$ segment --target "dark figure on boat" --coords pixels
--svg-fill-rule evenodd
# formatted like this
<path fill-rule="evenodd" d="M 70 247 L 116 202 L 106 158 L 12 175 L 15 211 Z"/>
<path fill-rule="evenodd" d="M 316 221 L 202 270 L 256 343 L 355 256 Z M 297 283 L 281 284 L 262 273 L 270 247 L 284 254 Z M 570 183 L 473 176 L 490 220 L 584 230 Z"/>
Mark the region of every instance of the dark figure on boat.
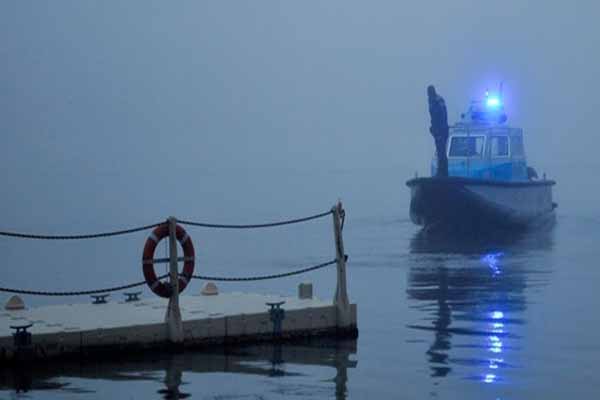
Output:
<path fill-rule="evenodd" d="M 436 177 L 448 177 L 448 161 L 446 153 L 446 147 L 449 134 L 449 130 L 447 116 L 447 111 L 444 99 L 436 93 L 434 86 L 430 85 L 427 89 L 429 109 L 431 120 L 430 132 L 433 136 L 435 141 L 438 165 Z"/>

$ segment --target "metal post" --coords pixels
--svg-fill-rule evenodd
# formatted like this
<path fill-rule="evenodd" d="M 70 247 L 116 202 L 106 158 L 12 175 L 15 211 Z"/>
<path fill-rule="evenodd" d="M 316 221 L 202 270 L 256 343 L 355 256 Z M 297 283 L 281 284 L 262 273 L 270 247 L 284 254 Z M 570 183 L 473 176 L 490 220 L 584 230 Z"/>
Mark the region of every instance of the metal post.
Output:
<path fill-rule="evenodd" d="M 169 230 L 170 264 L 170 274 L 171 296 L 169 302 L 165 319 L 168 329 L 168 340 L 174 343 L 181 343 L 183 340 L 183 328 L 179 303 L 179 285 L 177 255 L 177 249 L 176 226 L 177 222 L 175 217 L 168 218 Z"/>
<path fill-rule="evenodd" d="M 352 319 L 349 300 L 347 293 L 346 268 L 346 263 L 341 224 L 342 215 L 344 211 L 341 202 L 339 201 L 332 209 L 336 254 L 337 266 L 337 280 L 336 291 L 334 299 L 334 305 L 336 306 L 337 320 L 337 327 L 347 327 L 352 325 Z"/>

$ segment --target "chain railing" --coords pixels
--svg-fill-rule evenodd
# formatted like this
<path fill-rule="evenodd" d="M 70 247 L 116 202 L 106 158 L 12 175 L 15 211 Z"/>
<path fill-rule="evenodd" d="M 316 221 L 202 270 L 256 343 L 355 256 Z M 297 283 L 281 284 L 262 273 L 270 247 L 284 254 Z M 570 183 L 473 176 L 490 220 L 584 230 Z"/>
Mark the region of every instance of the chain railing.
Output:
<path fill-rule="evenodd" d="M 103 238 L 135 233 L 151 229 L 169 223 L 167 221 L 126 229 L 99 233 L 68 235 L 58 235 L 36 234 L 5 231 L 0 231 L 0 236 L 24 239 L 49 240 L 82 240 Z M 305 217 L 258 224 L 220 224 L 190 221 L 186 220 L 176 220 L 180 224 L 199 227 L 219 229 L 247 229 L 268 228 L 301 223 L 322 218 L 334 213 L 333 209 L 329 211 Z M 50 291 L 19 289 L 0 287 L 0 292 L 19 294 L 46 296 L 80 296 L 114 292 L 142 286 L 148 282 L 141 281 L 129 284 L 101 289 L 70 291 Z M 283 273 L 248 277 L 224 277 L 192 275 L 192 279 L 235 282 L 269 280 L 298 275 L 321 269 L 336 264 L 339 260 L 334 260 L 322 263 L 305 268 Z M 157 278 L 162 280 L 170 275 L 166 274 Z M 342 213 L 342 226 L 346 214 Z"/>

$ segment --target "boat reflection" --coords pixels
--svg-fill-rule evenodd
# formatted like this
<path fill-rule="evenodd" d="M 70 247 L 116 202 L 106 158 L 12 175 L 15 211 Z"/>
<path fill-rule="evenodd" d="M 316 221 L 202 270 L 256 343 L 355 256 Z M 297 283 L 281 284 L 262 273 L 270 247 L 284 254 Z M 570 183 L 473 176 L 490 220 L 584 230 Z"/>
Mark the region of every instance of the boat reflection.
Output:
<path fill-rule="evenodd" d="M 433 228 L 428 230 L 422 229 L 415 234 L 410 241 L 410 253 L 415 254 L 421 253 L 436 254 L 460 254 L 464 255 L 475 254 L 484 255 L 491 252 L 525 252 L 539 250 L 552 250 L 554 243 L 554 229 L 557 219 L 553 216 L 541 222 L 538 226 L 525 230 L 508 231 L 504 230 L 483 230 L 466 232 L 462 229 L 450 230 Z"/>
<path fill-rule="evenodd" d="M 68 383 L 58 383 L 58 380 L 77 378 L 96 380 L 125 381 L 150 381 L 159 382 L 165 386 L 157 392 L 165 399 L 183 399 L 191 397 L 192 386 L 186 391 L 182 389 L 186 384 L 184 378 L 193 374 L 216 373 L 230 373 L 274 377 L 296 376 L 300 373 L 286 372 L 286 366 L 319 366 L 330 367 L 335 370 L 335 376 L 332 380 L 335 386 L 335 399 L 347 399 L 347 368 L 356 368 L 357 362 L 350 357 L 356 353 L 356 340 L 338 340 L 318 339 L 299 344 L 274 344 L 252 345 L 230 348 L 219 348 L 214 352 L 199 352 L 187 351 L 181 354 L 164 353 L 160 354 L 131 356 L 115 361 L 83 362 L 67 362 L 24 369 L 0 369 L 0 389 L 4 390 L 8 389 L 20 393 L 51 390 L 68 392 L 83 393 L 90 391 L 75 387 Z"/>
<path fill-rule="evenodd" d="M 442 378 L 452 373 L 464 378 L 478 380 L 486 384 L 491 384 L 505 379 L 507 369 L 515 367 L 523 333 L 523 313 L 527 306 L 527 288 L 536 285 L 546 285 L 550 268 L 540 263 L 536 255 L 551 249 L 553 245 L 552 231 L 526 233 L 516 236 L 503 236 L 498 234 L 468 238 L 444 235 L 439 232 L 433 235 L 420 231 L 411 242 L 411 264 L 408 274 L 408 285 L 407 294 L 412 308 L 418 310 L 421 316 L 418 321 L 407 325 L 412 329 L 432 332 L 434 337 L 426 352 L 431 377 Z"/>

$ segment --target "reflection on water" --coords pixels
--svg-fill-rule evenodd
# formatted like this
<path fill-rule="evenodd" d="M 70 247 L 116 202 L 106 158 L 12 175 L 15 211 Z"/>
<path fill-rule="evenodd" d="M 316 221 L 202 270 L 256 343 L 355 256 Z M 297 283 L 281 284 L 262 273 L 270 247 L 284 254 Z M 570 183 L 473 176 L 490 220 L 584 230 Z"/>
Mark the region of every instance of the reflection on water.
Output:
<path fill-rule="evenodd" d="M 508 236 L 498 234 L 468 238 L 445 235 L 441 233 L 432 234 L 421 231 L 411 241 L 411 263 L 408 275 L 408 298 L 414 302 L 410 305 L 421 313 L 421 320 L 409 324 L 409 328 L 433 332 L 433 339 L 426 352 L 431 377 L 439 378 L 452 373 L 488 384 L 505 380 L 505 369 L 517 367 L 515 362 L 525 321 L 521 318 L 527 306 L 527 289 L 533 285 L 545 285 L 548 278 L 548 267 L 536 265 L 534 252 L 549 249 L 553 246 L 552 231 L 531 232 Z"/>
<path fill-rule="evenodd" d="M 410 249 L 413 254 L 423 253 L 448 254 L 484 254 L 495 251 L 509 251 L 514 252 L 536 250 L 551 250 L 554 244 L 554 228 L 556 224 L 556 218 L 545 220 L 545 223 L 535 229 L 514 232 L 498 231 L 461 232 L 433 230 L 419 230 L 410 241 Z"/>
<path fill-rule="evenodd" d="M 156 392 L 165 399 L 184 399 L 193 396 L 184 389 L 186 383 L 185 378 L 194 374 L 217 373 L 226 373 L 252 375 L 276 378 L 301 375 L 297 373 L 287 372 L 286 366 L 320 366 L 333 368 L 335 376 L 332 380 L 335 385 L 335 391 L 330 395 L 336 399 L 347 399 L 347 368 L 355 368 L 358 361 L 350 360 L 351 356 L 356 353 L 356 340 L 346 340 L 340 341 L 324 339 L 319 339 L 300 344 L 270 344 L 246 346 L 233 348 L 219 348 L 218 352 L 187 352 L 180 354 L 162 353 L 164 354 L 132 356 L 118 361 L 103 361 L 95 363 L 62 363 L 26 369 L 0 369 L 0 389 L 9 389 L 19 393 L 51 390 L 72 393 L 93 393 L 88 390 L 74 387 L 70 384 L 56 382 L 60 378 L 77 378 L 114 381 L 152 381 L 160 383 L 163 387 Z"/>
<path fill-rule="evenodd" d="M 176 357 L 171 357 L 166 360 L 167 364 L 167 368 L 165 370 L 165 377 L 164 382 L 165 388 L 158 391 L 158 393 L 162 394 L 165 399 L 184 399 L 190 397 L 190 394 L 182 392 L 180 389 L 182 382 L 183 371 L 184 367 L 180 360 Z"/>

